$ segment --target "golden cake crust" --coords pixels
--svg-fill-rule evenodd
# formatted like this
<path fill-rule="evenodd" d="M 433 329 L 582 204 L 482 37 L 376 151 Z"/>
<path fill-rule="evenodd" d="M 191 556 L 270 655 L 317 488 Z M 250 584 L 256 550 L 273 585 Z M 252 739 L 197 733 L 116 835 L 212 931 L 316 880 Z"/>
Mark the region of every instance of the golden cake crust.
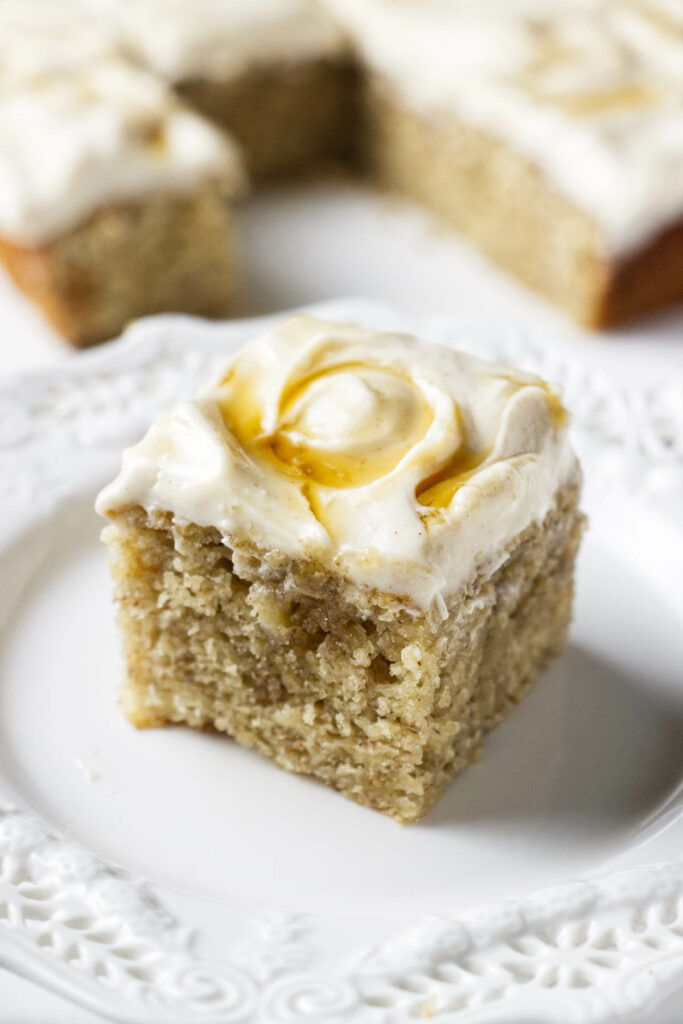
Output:
<path fill-rule="evenodd" d="M 100 209 L 83 224 L 52 241 L 33 248 L 23 247 L 0 237 L 0 260 L 20 288 L 40 307 L 47 318 L 76 348 L 86 347 L 117 336 L 132 318 L 148 314 L 177 311 L 210 317 L 222 317 L 234 312 L 239 292 L 239 275 L 230 213 L 220 191 L 209 186 L 190 196 L 157 195 Z"/>

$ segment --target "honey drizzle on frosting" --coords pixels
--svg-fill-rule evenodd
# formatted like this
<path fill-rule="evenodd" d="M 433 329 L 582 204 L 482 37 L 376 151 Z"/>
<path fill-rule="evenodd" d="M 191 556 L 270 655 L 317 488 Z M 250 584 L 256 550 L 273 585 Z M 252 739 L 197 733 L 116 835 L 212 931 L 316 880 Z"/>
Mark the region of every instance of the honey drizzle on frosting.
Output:
<path fill-rule="evenodd" d="M 448 508 L 458 490 L 476 475 L 484 466 L 493 453 L 494 447 L 475 449 L 468 446 L 466 435 L 461 423 L 461 429 L 465 442 L 451 457 L 443 467 L 420 482 L 416 488 L 415 497 L 421 505 L 434 510 L 444 510 Z M 546 382 L 539 380 L 536 384 L 545 391 L 549 416 L 555 432 L 560 432 L 565 429 L 568 421 L 568 414 L 556 392 Z M 519 387 L 524 386 L 511 375 L 499 370 L 500 377 Z"/>
<path fill-rule="evenodd" d="M 275 461 L 279 470 L 299 479 L 309 498 L 314 487 L 341 488 L 362 487 L 392 472 L 401 460 L 426 433 L 433 419 L 433 414 L 422 394 L 410 379 L 392 367 L 354 362 L 341 362 L 309 373 L 284 388 L 278 406 L 277 427 L 269 433 L 263 429 L 263 410 L 246 381 L 232 397 L 221 400 L 220 407 L 224 422 L 247 452 L 257 460 Z M 306 413 L 324 401 L 334 400 L 334 393 L 327 397 L 323 388 L 319 397 L 310 394 L 319 385 L 329 382 L 334 384 L 334 378 L 343 379 L 348 389 L 356 381 L 359 388 L 366 387 L 379 406 L 376 412 L 371 411 L 370 427 L 375 426 L 379 434 L 376 445 L 364 435 L 359 451 L 349 450 L 338 437 L 311 437 L 311 424 L 306 424 Z M 382 428 L 382 383 L 402 389 L 406 434 L 389 439 Z"/>
<path fill-rule="evenodd" d="M 362 487 L 392 472 L 415 443 L 425 435 L 434 417 L 423 398 L 416 426 L 404 443 L 391 445 L 388 451 L 379 449 L 366 456 L 354 455 L 343 448 L 334 448 L 326 454 L 308 443 L 303 435 L 299 441 L 293 440 L 292 435 L 310 389 L 321 381 L 343 374 L 363 379 L 374 374 L 387 374 L 406 385 L 413 396 L 419 393 L 413 381 L 396 369 L 377 364 L 344 361 L 312 371 L 284 386 L 278 406 L 278 426 L 271 432 L 263 432 L 263 410 L 248 379 L 240 379 L 239 386 L 229 398 L 222 399 L 219 404 L 224 423 L 247 453 L 257 461 L 271 462 L 280 471 L 297 479 L 314 515 L 324 526 L 324 517 L 316 488 L 343 488 Z M 454 402 L 454 414 L 458 426 L 456 448 L 443 466 L 420 481 L 415 489 L 415 497 L 422 507 L 437 510 L 446 510 L 459 489 L 476 475 L 493 453 L 493 447 L 476 449 L 469 446 L 460 411 Z M 539 380 L 538 385 L 545 391 L 549 415 L 555 431 L 563 431 L 567 422 L 567 413 L 558 396 L 548 384 Z M 517 379 L 500 368 L 498 376 L 517 387 L 525 386 Z M 234 381 L 234 369 L 221 382 L 226 385 Z"/>
<path fill-rule="evenodd" d="M 447 509 L 458 489 L 472 478 L 491 454 L 490 449 L 479 452 L 465 450 L 456 452 L 442 469 L 426 478 L 416 487 L 416 497 L 421 505 L 434 509 Z"/>

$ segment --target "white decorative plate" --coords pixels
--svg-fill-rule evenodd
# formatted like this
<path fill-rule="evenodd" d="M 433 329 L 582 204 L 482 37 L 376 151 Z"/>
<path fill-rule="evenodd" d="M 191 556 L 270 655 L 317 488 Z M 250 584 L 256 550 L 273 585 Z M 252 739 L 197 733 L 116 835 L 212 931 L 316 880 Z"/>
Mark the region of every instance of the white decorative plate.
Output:
<path fill-rule="evenodd" d="M 119 341 L 66 365 L 0 385 L 0 963 L 116 1021 L 402 1024 L 412 1019 L 507 1024 L 638 1021 L 683 980 L 683 389 L 677 382 L 616 388 L 562 351 L 491 323 L 445 319 L 407 323 L 386 309 L 352 301 L 324 306 L 330 316 L 417 330 L 426 337 L 538 371 L 563 385 L 586 475 L 586 507 L 592 522 L 580 560 L 576 617 L 569 648 L 532 697 L 487 741 L 484 760 L 461 777 L 423 824 L 403 828 L 313 782 L 285 774 L 224 738 L 178 729 L 135 732 L 115 704 L 121 668 L 93 495 L 116 470 L 121 451 L 163 407 L 195 390 L 217 360 L 243 342 L 264 320 L 214 326 L 171 316 L 140 323 Z"/>

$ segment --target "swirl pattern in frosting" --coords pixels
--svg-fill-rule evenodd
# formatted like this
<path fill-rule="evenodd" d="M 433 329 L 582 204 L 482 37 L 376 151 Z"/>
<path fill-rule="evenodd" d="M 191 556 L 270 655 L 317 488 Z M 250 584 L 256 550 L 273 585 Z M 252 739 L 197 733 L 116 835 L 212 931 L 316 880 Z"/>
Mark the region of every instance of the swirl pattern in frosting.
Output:
<path fill-rule="evenodd" d="M 277 459 L 315 484 L 338 488 L 364 486 L 391 472 L 425 435 L 433 419 L 433 413 L 426 397 L 409 380 L 390 370 L 358 364 L 342 365 L 319 373 L 315 373 L 295 385 L 291 392 L 283 397 L 277 429 L 265 442 Z"/>
<path fill-rule="evenodd" d="M 447 349 L 423 344 L 408 335 L 381 333 L 298 315 L 251 341 L 235 356 L 209 389 L 153 426 L 143 441 L 125 454 L 121 474 L 98 498 L 98 510 L 105 515 L 132 505 L 169 511 L 186 520 L 218 528 L 229 541 L 245 541 L 292 557 L 310 559 L 360 585 L 400 594 L 409 606 L 445 608 L 445 600 L 482 569 L 496 567 L 515 535 L 550 510 L 560 487 L 577 476 L 578 468 L 566 437 L 566 416 L 556 392 L 539 379 Z"/>

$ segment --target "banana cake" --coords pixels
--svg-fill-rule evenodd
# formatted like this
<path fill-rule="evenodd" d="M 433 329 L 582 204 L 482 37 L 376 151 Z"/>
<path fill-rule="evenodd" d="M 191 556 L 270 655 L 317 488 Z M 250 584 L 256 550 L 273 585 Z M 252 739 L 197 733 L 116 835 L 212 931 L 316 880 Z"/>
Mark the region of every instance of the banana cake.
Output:
<path fill-rule="evenodd" d="M 678 0 L 559 0 L 325 0 L 351 34 L 366 76 L 362 151 L 371 177 L 390 188 L 419 200 L 472 240 L 488 257 L 587 326 L 606 327 L 683 297 L 683 7 Z"/>
<path fill-rule="evenodd" d="M 218 130 L 180 102 L 161 81 L 113 56 L 31 75 L 0 94 L 0 260 L 24 292 L 33 299 L 62 334 L 79 348 L 116 336 L 134 317 L 155 312 L 176 311 L 219 317 L 233 310 L 238 279 L 229 200 L 242 184 L 241 160 L 235 146 Z"/>
<path fill-rule="evenodd" d="M 506 717 L 565 645 L 571 615 L 574 562 L 584 523 L 579 507 L 580 470 L 567 438 L 567 415 L 554 389 L 536 377 L 399 335 L 296 315 L 255 338 L 226 363 L 210 387 L 156 422 L 142 441 L 124 454 L 120 475 L 98 497 L 97 510 L 111 521 L 104 530 L 115 586 L 126 667 L 123 708 L 140 728 L 174 722 L 223 731 L 291 772 L 311 774 L 357 802 L 409 823 L 423 815 L 462 769 L 479 758 L 483 736 Z"/>

